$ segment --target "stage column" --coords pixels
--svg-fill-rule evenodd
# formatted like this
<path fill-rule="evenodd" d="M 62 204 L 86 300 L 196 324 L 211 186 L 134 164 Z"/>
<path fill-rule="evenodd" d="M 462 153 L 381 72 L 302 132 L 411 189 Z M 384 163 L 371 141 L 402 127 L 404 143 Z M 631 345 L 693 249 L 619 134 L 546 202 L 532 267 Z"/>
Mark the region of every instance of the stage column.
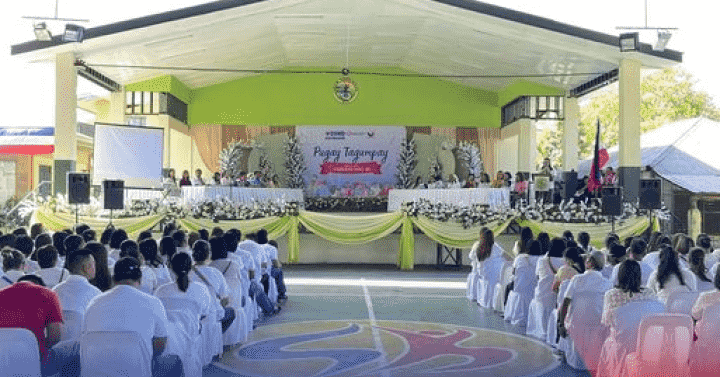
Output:
<path fill-rule="evenodd" d="M 537 151 L 536 144 L 536 133 L 537 133 L 535 121 L 528 119 L 521 119 L 517 121 L 519 127 L 518 140 L 518 163 L 517 170 L 518 172 L 531 173 L 535 171 L 535 159 Z"/>
<path fill-rule="evenodd" d="M 61 193 L 65 194 L 67 190 L 67 180 L 66 173 L 76 170 L 77 139 L 76 131 L 77 125 L 76 115 L 77 103 L 77 75 L 75 65 L 75 57 L 73 53 L 62 53 L 55 56 L 55 120 L 54 143 L 55 147 L 53 169 L 53 194 Z"/>
<path fill-rule="evenodd" d="M 118 124 L 126 124 L 126 113 L 125 115 L 126 107 L 126 95 L 124 87 L 119 91 L 110 93 L 110 107 L 108 115 L 108 122 Z"/>
<path fill-rule="evenodd" d="M 619 73 L 619 164 L 618 172 L 619 184 L 623 189 L 624 200 L 634 202 L 638 199 L 639 191 L 639 183 L 641 171 L 640 122 L 641 88 L 640 83 L 641 63 L 633 59 L 624 59 L 620 62 Z"/>
<path fill-rule="evenodd" d="M 579 137 L 578 128 L 580 120 L 580 113 L 578 103 L 578 99 L 575 97 L 565 97 L 565 107 L 564 111 L 565 115 L 565 119 L 563 123 L 562 144 L 562 167 L 564 171 L 577 170 L 578 162 L 578 148 Z"/>

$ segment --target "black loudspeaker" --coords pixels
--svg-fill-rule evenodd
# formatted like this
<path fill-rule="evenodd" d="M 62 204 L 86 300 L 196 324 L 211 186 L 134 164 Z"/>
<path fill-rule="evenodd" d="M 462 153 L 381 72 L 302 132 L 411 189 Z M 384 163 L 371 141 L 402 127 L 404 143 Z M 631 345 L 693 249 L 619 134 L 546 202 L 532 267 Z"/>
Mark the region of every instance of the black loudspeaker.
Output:
<path fill-rule="evenodd" d="M 85 173 L 67 172 L 67 184 L 68 204 L 90 204 L 90 179 L 89 174 Z"/>
<path fill-rule="evenodd" d="M 120 180 L 103 180 L 104 205 L 104 209 L 110 209 L 114 210 L 119 209 L 119 210 L 124 209 L 124 181 Z"/>
<path fill-rule="evenodd" d="M 660 193 L 661 193 L 661 179 L 640 179 L 639 198 L 639 209 L 660 209 L 661 207 Z"/>
<path fill-rule="evenodd" d="M 574 170 L 567 172 L 563 172 L 562 179 L 562 188 L 561 192 L 563 199 L 573 198 L 575 193 L 577 190 L 577 178 L 578 174 Z"/>
<path fill-rule="evenodd" d="M 618 216 L 622 215 L 623 205 L 623 199 L 622 192 L 621 188 L 617 187 L 608 187 L 602 189 L 602 204 L 601 211 L 603 215 L 612 216 Z"/>

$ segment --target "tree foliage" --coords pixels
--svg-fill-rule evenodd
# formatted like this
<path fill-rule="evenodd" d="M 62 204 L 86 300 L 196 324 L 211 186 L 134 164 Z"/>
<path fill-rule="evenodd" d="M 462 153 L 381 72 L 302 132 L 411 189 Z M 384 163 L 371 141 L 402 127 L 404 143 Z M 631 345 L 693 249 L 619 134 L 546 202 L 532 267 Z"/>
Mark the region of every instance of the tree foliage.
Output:
<path fill-rule="evenodd" d="M 702 116 L 715 120 L 720 120 L 720 110 L 713 105 L 711 97 L 705 92 L 694 89 L 696 81 L 690 73 L 680 68 L 674 67 L 661 70 L 645 76 L 641 80 L 641 102 L 640 109 L 642 133 L 649 131 L 671 122 Z M 595 96 L 580 108 L 579 141 L 579 158 L 586 158 L 591 155 L 594 143 L 597 118 L 601 123 L 601 141 L 607 148 L 618 144 L 619 130 L 619 100 L 618 85 L 616 84 L 604 92 Z M 562 122 L 556 128 L 545 130 L 538 136 L 537 149 L 540 156 L 549 156 L 555 166 L 559 166 L 561 158 Z"/>

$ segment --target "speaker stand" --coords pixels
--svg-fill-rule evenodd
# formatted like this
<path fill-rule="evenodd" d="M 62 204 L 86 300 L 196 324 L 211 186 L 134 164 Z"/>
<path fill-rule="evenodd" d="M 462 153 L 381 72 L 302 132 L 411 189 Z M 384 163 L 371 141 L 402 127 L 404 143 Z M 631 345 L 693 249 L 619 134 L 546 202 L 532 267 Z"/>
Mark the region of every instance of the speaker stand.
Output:
<path fill-rule="evenodd" d="M 75 224 L 76 226 L 79 222 L 79 204 L 76 203 L 75 220 Z"/>
<path fill-rule="evenodd" d="M 110 213 L 109 222 L 108 226 L 112 226 L 113 210 L 114 209 L 110 209 Z"/>
<path fill-rule="evenodd" d="M 611 217 L 611 229 L 612 229 L 611 231 L 614 235 L 615 231 L 615 216 L 613 215 L 609 216 Z"/>

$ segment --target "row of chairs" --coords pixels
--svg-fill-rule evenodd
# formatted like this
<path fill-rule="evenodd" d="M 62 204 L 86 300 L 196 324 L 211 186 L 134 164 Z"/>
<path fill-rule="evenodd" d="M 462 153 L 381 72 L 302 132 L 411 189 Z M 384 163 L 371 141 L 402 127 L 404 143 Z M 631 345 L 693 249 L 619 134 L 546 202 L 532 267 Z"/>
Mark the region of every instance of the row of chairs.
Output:
<path fill-rule="evenodd" d="M 700 292 L 674 292 L 670 296 L 666 306 L 657 300 L 635 301 L 617 309 L 615 333 L 611 334 L 609 329 L 601 324 L 604 292 L 579 292 L 573 298 L 568 314 L 571 318 L 572 325 L 568 330 L 567 338 L 557 336 L 557 309 L 563 300 L 570 281 L 565 281 L 560 286 L 554 307 L 546 308 L 535 300 L 531 302 L 527 320 L 527 335 L 537 338 L 564 352 L 568 365 L 579 370 L 604 370 L 601 376 L 681 375 L 686 376 L 691 374 L 701 376 L 720 375 L 720 305 L 705 311 L 704 319 L 695 328 L 690 313 Z M 473 284 L 472 278 L 468 278 L 468 299 L 477 300 L 478 305 L 504 314 L 507 307 L 504 303 L 505 288 L 512 276 L 510 263 L 504 263 L 494 287 L 489 287 L 487 281 L 479 277 Z M 694 330 L 700 335 L 697 342 L 692 342 Z M 511 319 L 512 324 L 523 324 L 516 319 Z M 544 315 L 537 313 L 549 309 Z"/>

